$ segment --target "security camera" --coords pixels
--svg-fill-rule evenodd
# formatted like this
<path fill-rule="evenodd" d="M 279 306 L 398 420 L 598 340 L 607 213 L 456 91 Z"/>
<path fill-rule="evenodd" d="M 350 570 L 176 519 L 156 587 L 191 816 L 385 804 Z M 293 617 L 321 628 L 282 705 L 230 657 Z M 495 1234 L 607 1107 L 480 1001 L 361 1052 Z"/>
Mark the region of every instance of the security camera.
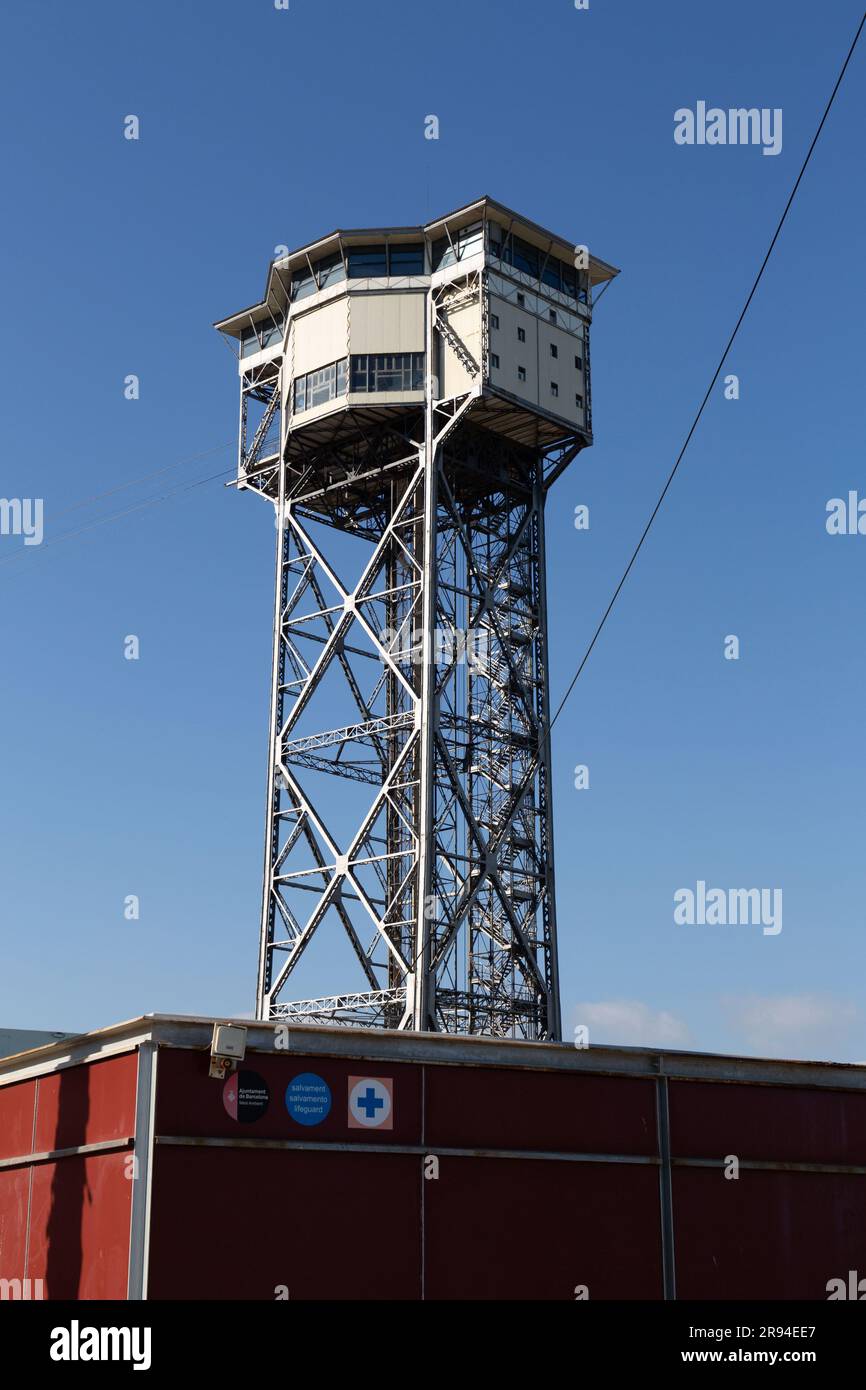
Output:
<path fill-rule="evenodd" d="M 229 1072 L 235 1070 L 239 1062 L 244 1060 L 246 1045 L 247 1029 L 241 1026 L 215 1023 L 210 1052 L 209 1076 L 218 1079 L 225 1079 Z"/>

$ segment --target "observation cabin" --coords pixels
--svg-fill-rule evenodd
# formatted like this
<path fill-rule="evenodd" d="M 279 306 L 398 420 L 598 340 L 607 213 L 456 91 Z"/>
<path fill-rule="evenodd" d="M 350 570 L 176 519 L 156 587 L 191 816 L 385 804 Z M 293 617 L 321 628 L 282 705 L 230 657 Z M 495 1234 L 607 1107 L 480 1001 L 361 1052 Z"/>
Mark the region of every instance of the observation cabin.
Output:
<path fill-rule="evenodd" d="M 242 388 L 238 482 L 275 496 L 274 465 L 280 457 L 300 462 L 327 451 L 332 462 L 341 455 L 350 473 L 367 461 L 369 431 L 390 420 L 404 441 L 423 414 L 429 375 L 432 399 L 443 402 L 474 395 L 472 426 L 494 432 L 535 451 L 593 442 L 589 334 L 593 293 L 618 273 L 613 266 L 486 196 L 425 225 L 336 231 L 270 263 L 262 300 L 214 325 L 237 350 Z"/>

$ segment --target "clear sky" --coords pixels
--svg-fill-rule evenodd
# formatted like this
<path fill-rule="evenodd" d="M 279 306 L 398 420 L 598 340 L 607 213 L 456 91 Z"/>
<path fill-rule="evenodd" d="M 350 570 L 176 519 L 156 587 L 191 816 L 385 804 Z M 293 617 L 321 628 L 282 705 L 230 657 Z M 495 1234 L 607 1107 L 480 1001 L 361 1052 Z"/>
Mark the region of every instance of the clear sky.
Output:
<path fill-rule="evenodd" d="M 147 1011 L 232 1014 L 252 1009 L 257 952 L 274 530 L 269 508 L 213 477 L 231 468 L 238 410 L 235 361 L 209 325 L 260 297 L 273 250 L 343 227 L 417 223 L 487 193 L 623 268 L 596 311 L 592 342 L 595 443 L 554 487 L 548 524 L 552 687 L 558 701 L 638 538 L 758 267 L 859 19 L 857 0 L 732 0 L 722 7 L 683 0 L 594 0 L 580 13 L 570 0 L 440 0 L 437 5 L 348 0 L 239 0 L 59 3 L 6 7 L 0 97 L 8 148 L 5 161 L 2 497 L 44 498 L 44 544 L 0 535 L 2 771 L 0 1025 L 83 1030 Z M 590 1024 L 591 1040 L 866 1060 L 866 873 L 864 869 L 864 536 L 828 536 L 826 502 L 866 488 L 863 435 L 865 40 L 853 62 L 727 369 L 740 377 L 738 401 L 717 389 L 656 526 L 554 734 L 556 845 L 564 1018 Z M 783 930 L 674 923 L 674 893 L 702 880 L 710 887 L 782 889 Z M 783 149 L 675 144 L 674 111 L 707 106 L 783 109 Z M 572 526 L 576 504 L 590 506 L 589 531 Z M 590 767 L 590 789 L 574 790 L 575 764 Z M 140 400 L 124 399 L 124 377 L 140 377 Z M 124 920 L 124 899 L 140 896 L 140 920 Z M 123 139 L 128 114 L 140 117 L 140 140 Z M 123 659 L 128 634 L 140 638 L 140 660 Z M 427 115 L 439 116 L 439 140 L 423 138 Z M 726 636 L 739 637 L 739 660 L 724 659 Z M 106 520 L 166 492 L 169 500 Z"/>

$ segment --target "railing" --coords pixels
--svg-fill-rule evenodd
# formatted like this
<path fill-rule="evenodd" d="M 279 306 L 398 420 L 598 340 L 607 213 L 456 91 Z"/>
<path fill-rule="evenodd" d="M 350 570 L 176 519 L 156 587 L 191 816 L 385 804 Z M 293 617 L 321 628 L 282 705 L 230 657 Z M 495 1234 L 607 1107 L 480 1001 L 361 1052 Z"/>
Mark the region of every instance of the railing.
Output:
<path fill-rule="evenodd" d="M 247 472 L 254 466 L 273 456 L 280 455 L 280 421 L 279 396 L 277 392 L 270 403 L 255 432 L 248 448 L 243 455 L 242 467 Z"/>

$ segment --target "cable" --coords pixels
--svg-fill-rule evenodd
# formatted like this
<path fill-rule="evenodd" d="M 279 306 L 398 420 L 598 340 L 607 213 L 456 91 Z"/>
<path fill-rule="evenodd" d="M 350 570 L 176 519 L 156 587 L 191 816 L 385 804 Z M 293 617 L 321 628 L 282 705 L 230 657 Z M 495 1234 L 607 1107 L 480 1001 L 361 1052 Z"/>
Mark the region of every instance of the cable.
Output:
<path fill-rule="evenodd" d="M 683 444 L 640 538 L 580 663 L 547 729 L 538 751 L 554 726 L 589 658 L 649 533 L 696 430 L 715 385 L 760 283 L 834 101 L 866 21 L 866 12 L 864 12 L 804 160 L 761 265 Z"/>
<path fill-rule="evenodd" d="M 197 461 L 236 446 L 236 440 L 232 439 L 205 451 L 176 461 L 151 472 L 75 502 L 53 514 L 53 519 L 67 515 L 71 512 L 99 501 L 186 464 Z M 150 499 L 72 531 L 64 533 L 42 544 L 48 545 L 83 534 L 98 526 L 124 517 L 150 504 L 156 505 L 171 498 L 187 489 L 179 488 L 158 498 Z M 0 566 L 21 558 L 25 552 L 21 551 L 0 561 Z M 609 280 L 593 303 L 593 310 L 610 284 Z M 225 473 L 213 475 L 213 479 L 226 476 L 235 470 L 226 470 Z"/>
<path fill-rule="evenodd" d="M 232 447 L 236 447 L 237 439 L 232 439 L 222 444 L 213 447 L 198 454 L 189 456 L 146 474 L 119 484 L 114 487 L 81 500 L 53 514 L 54 518 L 60 517 L 91 503 L 98 501 L 177 468 L 192 462 L 196 462 Z"/>
<path fill-rule="evenodd" d="M 535 750 L 517 785 L 511 787 L 511 806 L 517 807 L 526 789 L 534 778 L 543 749 L 592 652 L 662 505 L 702 416 L 709 398 L 759 285 L 839 88 L 866 21 L 864 12 L 816 131 L 761 265 L 683 444 L 645 527 L 619 582 L 553 718 L 542 732 Z M 413 961 L 413 969 L 419 969 L 423 947 L 423 942 Z M 446 940 L 453 939 L 453 931 L 446 932 Z"/>
<path fill-rule="evenodd" d="M 100 526 L 110 523 L 144 508 L 167 501 L 180 494 L 218 479 L 233 475 L 236 469 L 232 468 L 182 485 L 166 493 L 148 498 L 120 511 L 98 519 L 74 530 L 68 531 L 41 543 L 37 550 L 42 551 L 49 546 L 81 535 Z M 0 562 L 0 566 L 19 560 L 29 552 L 23 548 Z"/>
<path fill-rule="evenodd" d="M 725 361 L 745 318 L 776 244 L 862 31 L 866 18 L 865 11 L 831 94 L 763 260 L 677 457 L 645 527 L 578 667 L 552 719 L 542 732 L 537 746 L 517 786 L 511 787 L 511 806 L 516 807 L 535 774 L 542 751 L 590 656 L 663 503 L 699 423 Z M 422 941 L 417 947 L 412 964 L 413 971 L 418 971 L 426 943 Z M 454 937 L 453 921 L 438 945 L 440 953 Z"/>

